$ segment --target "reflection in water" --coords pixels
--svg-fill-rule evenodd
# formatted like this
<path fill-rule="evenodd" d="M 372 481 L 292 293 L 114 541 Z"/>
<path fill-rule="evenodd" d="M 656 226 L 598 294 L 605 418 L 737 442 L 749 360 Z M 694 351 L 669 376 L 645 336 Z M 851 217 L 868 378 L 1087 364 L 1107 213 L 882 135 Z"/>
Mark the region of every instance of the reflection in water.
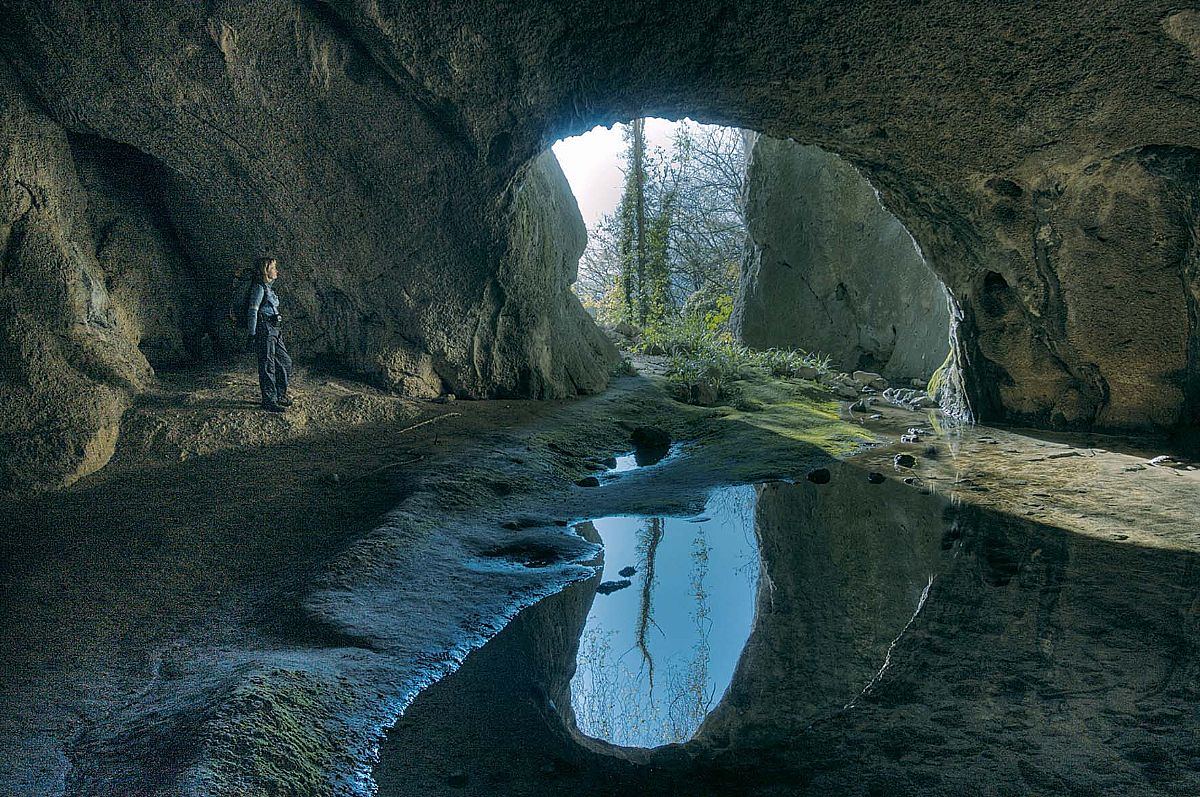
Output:
<path fill-rule="evenodd" d="M 622 745 L 648 747 L 689 740 L 727 686 L 752 623 L 758 572 L 757 548 L 754 537 L 754 487 L 732 487 L 714 492 L 700 518 L 609 517 L 591 521 L 605 542 L 605 573 L 630 572 L 634 588 L 596 596 L 580 641 L 576 674 L 570 686 L 577 727 L 588 735 Z"/>
<path fill-rule="evenodd" d="M 579 583 L 529 608 L 453 675 L 426 691 L 391 731 L 376 771 L 381 795 L 446 794 L 448 776 L 461 771 L 470 782 L 455 793 L 564 795 L 667 794 L 827 795 L 832 794 L 1090 794 L 1127 795 L 1200 794 L 1200 560 L 1195 553 L 1115 544 L 913 488 L 894 478 L 877 483 L 856 467 L 830 465 L 830 483 L 768 483 L 734 497 L 745 522 L 731 535 L 714 501 L 704 523 L 665 518 L 655 553 L 646 639 L 654 664 L 654 701 L 647 700 L 646 663 L 636 639 L 651 530 L 644 518 L 602 519 L 608 575 L 637 582 L 609 596 L 596 596 L 596 579 Z M 731 598 L 755 589 L 751 511 L 762 567 L 752 631 L 744 646 L 722 636 Z M 571 739 L 570 702 L 577 727 L 594 736 L 645 746 L 687 737 L 700 724 L 685 754 L 670 748 L 619 755 Z M 732 591 L 722 592 L 722 540 L 743 540 L 751 554 Z M 673 662 L 663 648 L 663 632 L 682 626 L 689 639 Z M 620 614 L 608 627 L 593 622 L 605 610 Z M 590 606 L 593 617 L 576 649 Z M 730 661 L 740 655 L 727 689 Z"/>

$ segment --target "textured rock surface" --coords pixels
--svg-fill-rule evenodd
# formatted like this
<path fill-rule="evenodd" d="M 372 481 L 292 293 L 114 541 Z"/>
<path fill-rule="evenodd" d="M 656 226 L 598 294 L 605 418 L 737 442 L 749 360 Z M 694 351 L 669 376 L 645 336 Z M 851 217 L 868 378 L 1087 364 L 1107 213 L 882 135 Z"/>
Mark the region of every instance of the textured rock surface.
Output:
<path fill-rule="evenodd" d="M 70 142 L 61 129 L 29 103 L 7 73 L 0 70 L 0 107 L 0 336 L 0 493 L 20 487 L 51 488 L 68 484 L 106 463 L 114 449 L 120 417 L 129 393 L 139 388 L 151 368 L 136 345 L 140 325 L 135 314 L 142 285 L 111 286 L 100 263 L 107 250 L 96 247 L 97 232 L 87 214 L 87 193 L 74 170 Z M 105 240 L 117 245 L 122 233 L 106 229 Z"/>
<path fill-rule="evenodd" d="M 743 342 L 755 348 L 796 347 L 829 355 L 833 366 L 845 371 L 863 367 L 881 371 L 887 378 L 929 377 L 945 360 L 949 350 L 949 311 L 945 292 L 902 224 L 881 206 L 873 187 L 847 162 L 818 148 L 751 134 L 748 143 L 746 218 L 750 237 L 744 262 L 736 324 Z"/>
<path fill-rule="evenodd" d="M 918 5 L 887 1 L 787 5 L 719 1 L 565 4 L 535 1 L 517 8 L 470 0 L 447 7 L 378 0 L 212 2 L 208 4 L 3 0 L 0 44 L 17 78 L 5 76 L 5 125 L 27 113 L 35 145 L 5 136 L 5 230 L 33 207 L 28 236 L 5 234 L 5 339 L 42 342 L 7 345 L 5 401 L 45 434 L 17 441 L 61 462 L 28 482 L 55 483 L 96 461 L 103 430 L 151 358 L 222 349 L 230 337 L 213 317 L 234 269 L 268 248 L 282 258 L 292 340 L 296 351 L 416 394 L 448 389 L 465 396 L 562 394 L 603 384 L 607 364 L 588 360 L 573 307 L 548 308 L 540 282 L 507 275 L 513 182 L 522 167 L 560 136 L 640 114 L 688 115 L 819 146 L 854 163 L 914 237 L 953 298 L 955 350 L 974 409 L 983 418 L 1061 426 L 1165 429 L 1192 422 L 1200 405 L 1195 241 L 1195 148 L 1200 147 L 1200 81 L 1195 14 L 1165 1 L 1116 0 L 1087 13 L 1065 0 L 1029 7 L 950 0 Z M 31 314 L 32 297 L 65 293 L 65 260 L 86 262 L 93 299 L 112 269 L 111 331 L 76 309 Z M 137 202 L 99 185 L 104 202 L 84 203 L 75 186 L 88 165 L 116 152 L 137 168 L 100 182 L 136 185 Z M 184 275 L 162 306 L 133 294 L 178 269 Z M 107 256 L 88 219 L 123 207 Z M 35 171 L 56 198 L 39 207 L 14 178 Z M 88 337 L 86 376 L 67 342 Z M 567 329 L 524 322 L 541 315 L 566 322 Z M 143 349 L 113 330 L 141 329 Z M 544 364 L 573 361 L 552 374 Z"/>

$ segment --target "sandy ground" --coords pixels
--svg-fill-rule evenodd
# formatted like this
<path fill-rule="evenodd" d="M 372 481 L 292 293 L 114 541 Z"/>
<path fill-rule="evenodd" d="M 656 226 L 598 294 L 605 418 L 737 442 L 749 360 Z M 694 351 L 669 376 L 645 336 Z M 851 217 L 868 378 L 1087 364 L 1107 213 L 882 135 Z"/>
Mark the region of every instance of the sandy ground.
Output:
<path fill-rule="evenodd" d="M 170 374 L 126 416 L 117 454 L 110 466 L 66 490 L 11 505 L 2 534 L 4 595 L 0 620 L 0 792 L 16 794 L 156 794 L 359 793 L 366 790 L 376 740 L 423 687 L 451 672 L 523 608 L 588 576 L 596 550 L 567 529 L 570 520 L 622 512 L 697 508 L 713 485 L 801 477 L 811 468 L 876 440 L 889 441 L 924 417 L 897 410 L 865 425 L 812 386 L 764 381 L 746 387 L 761 408 L 753 412 L 685 407 L 667 398 L 659 379 L 624 376 L 605 394 L 570 401 L 410 402 L 324 376 L 301 374 L 293 411 L 280 417 L 257 411 L 251 373 Z M 917 446 L 919 490 L 945 490 L 957 480 L 962 499 L 1019 511 L 1079 533 L 1135 545 L 1195 550 L 1198 473 L 1142 466 L 1150 452 L 1125 454 L 991 430 L 944 432 Z M 629 429 L 646 423 L 667 429 L 686 453 L 664 466 L 589 490 L 575 481 L 603 469 L 602 458 L 629 450 Z M 867 453 L 887 465 L 895 451 Z"/>

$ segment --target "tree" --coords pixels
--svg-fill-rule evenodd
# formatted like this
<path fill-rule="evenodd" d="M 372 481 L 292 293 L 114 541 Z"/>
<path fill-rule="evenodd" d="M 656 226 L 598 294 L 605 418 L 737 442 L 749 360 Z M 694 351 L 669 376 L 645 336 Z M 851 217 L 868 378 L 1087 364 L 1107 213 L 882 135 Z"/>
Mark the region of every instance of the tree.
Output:
<path fill-rule="evenodd" d="M 644 120 L 638 119 L 626 127 L 625 186 L 617 211 L 603 218 L 589 238 L 589 244 L 581 263 L 577 292 L 603 321 L 627 320 L 643 327 L 654 326 L 682 313 L 710 314 L 717 305 L 731 306 L 746 231 L 742 203 L 744 163 L 741 131 L 684 121 L 679 127 L 669 152 L 647 146 Z"/>

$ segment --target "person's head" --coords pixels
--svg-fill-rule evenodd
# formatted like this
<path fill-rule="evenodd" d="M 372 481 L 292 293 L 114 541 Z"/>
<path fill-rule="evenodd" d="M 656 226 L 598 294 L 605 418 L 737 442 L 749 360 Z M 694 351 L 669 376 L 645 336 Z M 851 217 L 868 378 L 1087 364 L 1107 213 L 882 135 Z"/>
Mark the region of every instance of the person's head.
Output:
<path fill-rule="evenodd" d="M 278 263 L 276 258 L 268 256 L 258 258 L 255 262 L 255 266 L 256 276 L 264 283 L 269 283 L 274 281 L 278 276 Z"/>

